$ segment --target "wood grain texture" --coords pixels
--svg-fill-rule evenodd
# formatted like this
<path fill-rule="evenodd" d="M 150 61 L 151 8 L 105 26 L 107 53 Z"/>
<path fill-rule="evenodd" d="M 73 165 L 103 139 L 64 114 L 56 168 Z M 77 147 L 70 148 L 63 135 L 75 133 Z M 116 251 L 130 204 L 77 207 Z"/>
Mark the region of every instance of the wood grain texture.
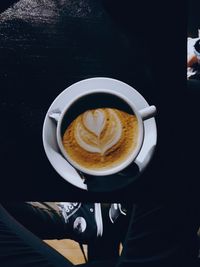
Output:
<path fill-rule="evenodd" d="M 80 264 L 85 263 L 85 260 L 81 250 L 78 243 L 72 240 L 66 239 L 62 239 L 64 240 L 44 240 L 46 243 L 56 250 L 66 258 L 74 264 Z M 123 247 L 121 243 L 120 245 L 120 248 L 119 255 L 121 255 Z M 87 255 L 87 245 L 82 246 L 84 247 L 85 255 Z M 100 246 L 99 249 L 101 249 Z"/>
<path fill-rule="evenodd" d="M 62 239 L 64 240 L 45 240 L 45 242 L 56 250 L 75 265 L 85 263 L 85 260 L 81 250 L 78 243 L 72 240 Z M 85 244 L 84 247 L 85 255 L 87 255 L 87 247 Z"/>

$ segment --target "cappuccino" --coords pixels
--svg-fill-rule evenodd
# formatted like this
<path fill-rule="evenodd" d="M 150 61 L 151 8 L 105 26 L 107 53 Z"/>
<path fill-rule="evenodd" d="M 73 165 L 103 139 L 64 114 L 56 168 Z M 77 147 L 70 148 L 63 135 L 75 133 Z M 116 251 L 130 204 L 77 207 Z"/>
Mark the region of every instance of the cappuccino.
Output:
<path fill-rule="evenodd" d="M 88 110 L 80 115 L 72 121 L 65 131 L 62 140 L 64 148 L 69 159 L 83 168 L 94 170 L 107 170 L 116 166 L 124 162 L 133 152 L 137 146 L 138 138 L 138 122 L 136 116 L 114 108 L 98 108 L 96 109 Z"/>

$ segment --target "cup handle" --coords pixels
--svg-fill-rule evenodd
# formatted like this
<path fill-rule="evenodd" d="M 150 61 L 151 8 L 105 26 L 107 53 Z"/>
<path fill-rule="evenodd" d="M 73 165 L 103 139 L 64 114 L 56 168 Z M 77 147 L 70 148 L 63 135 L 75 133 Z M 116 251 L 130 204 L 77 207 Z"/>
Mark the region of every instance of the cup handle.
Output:
<path fill-rule="evenodd" d="M 143 121 L 144 120 L 148 119 L 150 118 L 154 116 L 155 116 L 156 112 L 156 107 L 154 105 L 150 105 L 152 106 L 149 106 L 143 109 L 139 110 L 139 113 Z"/>
<path fill-rule="evenodd" d="M 58 123 L 61 113 L 62 112 L 58 109 L 53 109 L 55 110 L 50 111 L 48 115 L 48 116 L 56 121 L 56 123 Z"/>

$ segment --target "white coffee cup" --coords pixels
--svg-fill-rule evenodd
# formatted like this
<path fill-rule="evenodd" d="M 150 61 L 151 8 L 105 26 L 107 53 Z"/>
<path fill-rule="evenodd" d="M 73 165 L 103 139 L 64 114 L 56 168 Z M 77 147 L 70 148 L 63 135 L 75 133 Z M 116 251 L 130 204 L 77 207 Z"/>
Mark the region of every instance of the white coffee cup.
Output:
<path fill-rule="evenodd" d="M 52 112 L 48 115 L 52 118 L 56 120 L 57 126 L 56 136 L 58 145 L 60 150 L 62 154 L 65 158 L 73 167 L 82 172 L 90 175 L 99 176 L 104 176 L 113 174 L 119 172 L 124 169 L 133 162 L 136 158 L 142 147 L 144 139 L 144 121 L 154 116 L 156 112 L 156 107 L 152 105 L 140 110 L 137 110 L 133 102 L 128 99 L 127 96 L 123 95 L 123 92 L 118 92 L 113 90 L 102 88 L 97 89 L 81 91 L 77 90 L 72 100 L 67 103 L 61 112 L 57 111 Z M 85 111 L 91 109 L 101 108 L 102 107 L 117 108 L 126 111 L 128 109 L 135 115 L 138 121 L 138 127 L 139 133 L 136 147 L 128 158 L 123 161 L 123 162 L 116 166 L 101 170 L 101 169 L 96 170 L 87 168 L 80 165 L 69 157 L 62 143 L 62 139 L 64 132 L 72 121 L 79 115 Z"/>

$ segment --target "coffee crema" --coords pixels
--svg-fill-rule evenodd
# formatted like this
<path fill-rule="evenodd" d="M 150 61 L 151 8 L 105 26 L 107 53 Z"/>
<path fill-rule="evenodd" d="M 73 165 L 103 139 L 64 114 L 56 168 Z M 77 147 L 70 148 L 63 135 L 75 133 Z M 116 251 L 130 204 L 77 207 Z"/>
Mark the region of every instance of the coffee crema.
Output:
<path fill-rule="evenodd" d="M 138 122 L 136 116 L 114 108 L 97 108 L 99 109 L 88 110 L 77 117 L 69 126 L 66 130 L 63 137 L 63 146 L 69 158 L 74 162 L 83 168 L 86 168 L 92 170 L 106 170 L 116 166 L 124 162 L 133 152 L 137 145 L 138 135 Z"/>

